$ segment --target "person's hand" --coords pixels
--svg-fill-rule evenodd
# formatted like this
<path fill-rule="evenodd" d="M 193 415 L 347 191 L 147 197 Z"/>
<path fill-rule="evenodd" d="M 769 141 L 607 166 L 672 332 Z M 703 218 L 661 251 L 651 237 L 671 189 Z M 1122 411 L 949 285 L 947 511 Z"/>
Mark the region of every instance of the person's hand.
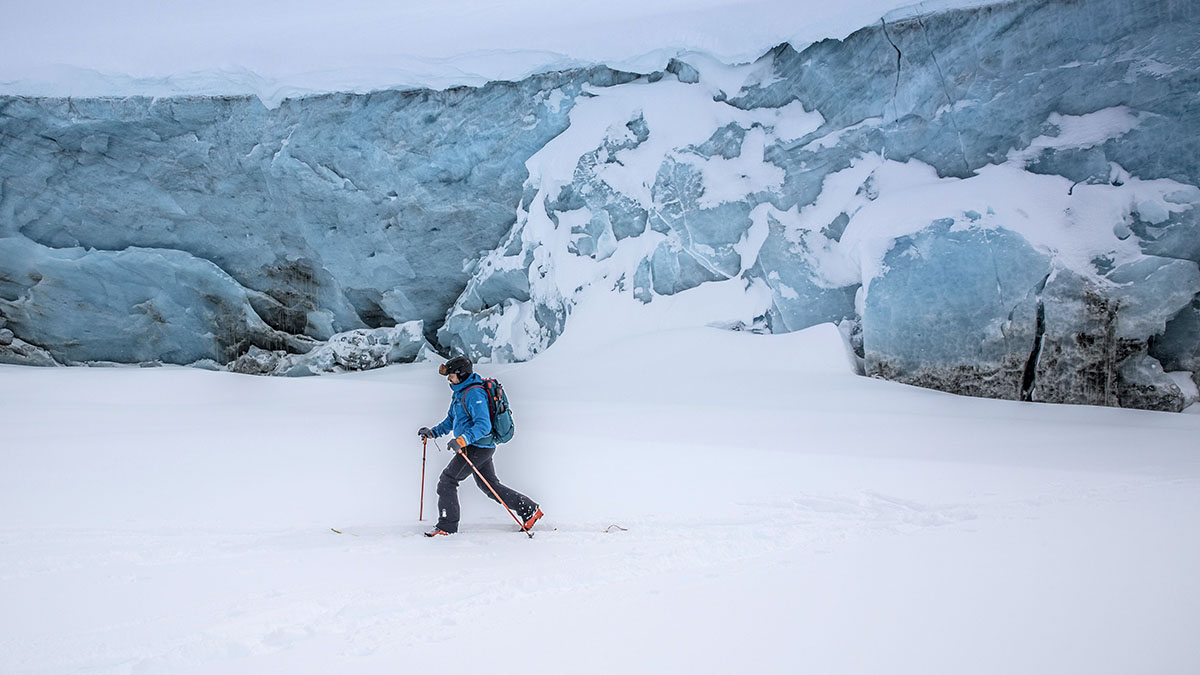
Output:
<path fill-rule="evenodd" d="M 427 427 L 423 427 L 418 430 L 418 436 L 423 439 L 430 439 L 435 438 L 435 435 L 431 429 Z"/>
<path fill-rule="evenodd" d="M 460 436 L 461 437 L 452 438 L 447 444 L 448 449 L 456 452 L 460 452 L 465 446 L 464 439 Z"/>

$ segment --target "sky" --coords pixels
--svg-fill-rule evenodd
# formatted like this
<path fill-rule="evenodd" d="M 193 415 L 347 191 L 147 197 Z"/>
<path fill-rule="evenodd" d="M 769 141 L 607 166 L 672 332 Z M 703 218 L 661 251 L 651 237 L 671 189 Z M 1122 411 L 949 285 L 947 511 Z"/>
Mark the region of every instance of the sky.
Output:
<path fill-rule="evenodd" d="M 532 73 L 598 63 L 641 71 L 661 70 L 672 56 L 696 51 L 730 63 L 749 62 L 783 41 L 801 46 L 826 37 L 839 38 L 888 16 L 960 6 L 985 4 L 985 0 L 846 0 L 836 3 L 807 0 L 614 0 L 605 3 L 559 2 L 548 0 L 451 0 L 444 2 L 319 2 L 315 0 L 239 2 L 167 3 L 145 0 L 87 2 L 79 0 L 4 0 L 0 28 L 0 94 L 66 96 L 208 94 L 254 93 L 272 99 L 282 92 L 293 94 L 482 84 L 496 79 L 520 79 Z"/>

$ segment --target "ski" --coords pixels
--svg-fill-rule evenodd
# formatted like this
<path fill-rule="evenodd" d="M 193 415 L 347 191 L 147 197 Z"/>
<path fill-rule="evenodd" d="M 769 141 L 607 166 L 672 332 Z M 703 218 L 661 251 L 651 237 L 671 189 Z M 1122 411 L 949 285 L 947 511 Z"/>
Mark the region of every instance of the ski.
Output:
<path fill-rule="evenodd" d="M 628 531 L 628 528 L 622 526 L 617 524 L 613 524 L 602 530 L 603 533 L 622 532 Z M 361 536 L 355 533 L 330 527 L 331 532 L 341 535 L 346 535 L 356 537 Z M 522 533 L 532 538 L 536 533 L 531 530 L 517 529 L 516 532 Z M 558 527 L 551 527 L 548 531 L 558 532 Z"/>

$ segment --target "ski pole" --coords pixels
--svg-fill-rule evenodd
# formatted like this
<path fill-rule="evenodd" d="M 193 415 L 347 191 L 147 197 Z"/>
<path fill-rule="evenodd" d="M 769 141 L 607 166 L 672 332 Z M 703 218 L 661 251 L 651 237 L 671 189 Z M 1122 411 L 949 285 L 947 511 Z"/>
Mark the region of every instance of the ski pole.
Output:
<path fill-rule="evenodd" d="M 423 521 L 423 497 L 425 481 L 426 455 L 427 443 L 428 439 L 423 437 L 422 472 L 420 495 L 420 500 L 419 521 Z"/>
<path fill-rule="evenodd" d="M 461 455 L 484 485 L 486 485 L 496 499 L 516 521 L 521 530 L 526 533 L 528 537 L 532 539 L 533 535 L 532 531 L 526 529 L 524 525 L 501 498 L 497 492 L 485 478 L 469 458 L 462 447 L 455 444 L 456 450 Z"/>

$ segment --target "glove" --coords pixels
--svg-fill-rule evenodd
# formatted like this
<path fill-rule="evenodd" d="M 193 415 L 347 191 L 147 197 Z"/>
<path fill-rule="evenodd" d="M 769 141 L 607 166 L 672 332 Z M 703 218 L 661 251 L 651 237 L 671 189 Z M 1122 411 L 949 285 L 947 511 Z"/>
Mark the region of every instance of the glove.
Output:
<path fill-rule="evenodd" d="M 435 438 L 435 434 L 429 427 L 423 427 L 418 430 L 418 436 L 423 439 L 430 439 Z"/>
<path fill-rule="evenodd" d="M 452 438 L 447 444 L 448 449 L 457 452 L 461 451 L 466 445 L 465 440 L 461 437 Z"/>

